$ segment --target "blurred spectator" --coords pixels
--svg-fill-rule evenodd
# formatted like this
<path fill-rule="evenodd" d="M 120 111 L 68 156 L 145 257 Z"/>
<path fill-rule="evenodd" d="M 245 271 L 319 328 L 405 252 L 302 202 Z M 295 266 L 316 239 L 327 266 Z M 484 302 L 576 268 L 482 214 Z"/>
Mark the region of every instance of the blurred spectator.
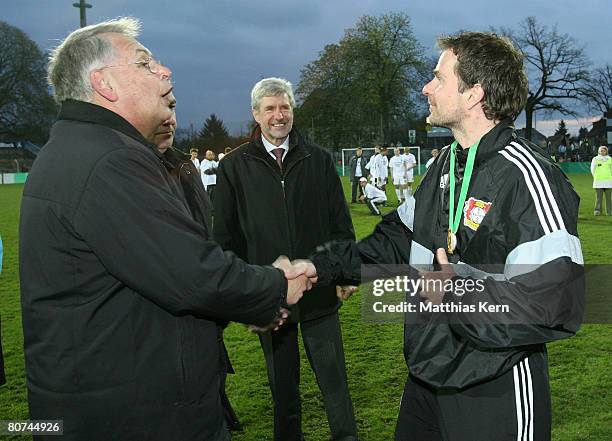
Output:
<path fill-rule="evenodd" d="M 598 155 L 592 159 L 591 166 L 591 172 L 593 176 L 593 187 L 596 191 L 596 202 L 594 212 L 594 216 L 600 216 L 602 209 L 602 200 L 605 195 L 606 214 L 611 217 L 612 213 L 611 199 L 612 191 L 612 160 L 608 153 L 608 148 L 605 146 L 599 146 Z"/>

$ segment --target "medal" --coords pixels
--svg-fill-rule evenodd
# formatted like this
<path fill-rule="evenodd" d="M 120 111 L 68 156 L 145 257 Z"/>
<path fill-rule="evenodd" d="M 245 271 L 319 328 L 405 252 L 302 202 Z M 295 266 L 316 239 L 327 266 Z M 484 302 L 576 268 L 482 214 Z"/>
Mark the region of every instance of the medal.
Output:
<path fill-rule="evenodd" d="M 447 248 L 448 254 L 453 254 L 457 244 L 457 238 L 455 234 L 449 228 L 447 238 Z"/>
<path fill-rule="evenodd" d="M 455 210 L 455 164 L 456 160 L 455 153 L 458 142 L 454 141 L 451 145 L 450 150 L 449 189 L 449 224 L 447 239 L 447 250 L 449 254 L 453 254 L 457 246 L 457 238 L 456 233 L 458 229 L 463 212 L 462 207 L 464 206 L 472 174 L 476 153 L 480 140 L 480 138 L 476 143 L 469 148 L 468 157 L 466 163 L 463 180 L 461 186 L 458 203 Z"/>

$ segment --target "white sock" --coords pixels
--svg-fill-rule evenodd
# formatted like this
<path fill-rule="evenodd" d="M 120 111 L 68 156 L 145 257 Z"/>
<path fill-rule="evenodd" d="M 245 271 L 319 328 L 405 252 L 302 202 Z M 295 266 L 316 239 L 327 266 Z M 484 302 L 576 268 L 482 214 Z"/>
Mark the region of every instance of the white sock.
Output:
<path fill-rule="evenodd" d="M 402 191 L 400 189 L 396 189 L 395 191 L 398 199 L 398 201 L 402 199 Z"/>
<path fill-rule="evenodd" d="M 409 187 L 404 190 L 405 199 L 407 199 L 411 197 L 412 190 L 411 187 Z"/>

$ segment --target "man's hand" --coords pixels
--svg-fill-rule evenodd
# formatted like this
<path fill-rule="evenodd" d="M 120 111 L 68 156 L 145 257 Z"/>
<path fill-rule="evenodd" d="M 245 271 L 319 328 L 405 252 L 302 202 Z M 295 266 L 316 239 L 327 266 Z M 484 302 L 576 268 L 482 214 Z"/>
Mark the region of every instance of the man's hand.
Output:
<path fill-rule="evenodd" d="M 344 286 L 336 286 L 336 289 L 337 297 L 342 300 L 348 300 L 352 295 L 352 294 L 358 290 L 358 286 L 346 285 Z"/>
<path fill-rule="evenodd" d="M 272 266 L 284 270 L 285 276 L 288 280 L 294 279 L 304 274 L 308 268 L 304 265 L 295 265 L 295 263 L 306 262 L 309 261 L 304 261 L 296 260 L 292 262 L 289 260 L 287 256 L 281 255 L 273 262 Z"/>
<path fill-rule="evenodd" d="M 445 249 L 439 248 L 436 252 L 436 256 L 438 263 L 442 265 L 442 271 L 419 271 L 419 275 L 423 278 L 423 287 L 419 295 L 428 302 L 435 304 L 440 304 L 446 292 L 437 288 L 445 286 L 445 282 L 452 279 L 456 274 L 449 263 Z"/>
<path fill-rule="evenodd" d="M 317 274 L 316 268 L 313 263 L 309 260 L 305 259 L 296 259 L 291 262 L 294 269 L 309 278 L 309 279 L 312 284 L 316 283 L 318 279 Z"/>
<path fill-rule="evenodd" d="M 314 266 L 310 261 L 304 260 L 297 260 L 292 263 L 286 256 L 279 256 L 273 264 L 273 266 L 283 270 L 288 281 L 287 296 L 286 300 L 288 305 L 292 305 L 298 302 L 303 295 L 304 291 L 310 290 L 317 279 L 316 274 L 316 270 Z"/>
<path fill-rule="evenodd" d="M 436 251 L 436 257 L 437 261 L 440 265 L 444 265 L 449 264 L 448 257 L 445 249 L 443 248 L 438 248 Z"/>
<path fill-rule="evenodd" d="M 284 308 L 281 308 L 279 313 L 275 319 L 267 326 L 261 327 L 254 325 L 249 325 L 248 327 L 249 331 L 253 332 L 258 333 L 266 332 L 272 330 L 278 330 L 286 321 L 291 312 Z"/>
<path fill-rule="evenodd" d="M 288 281 L 287 296 L 286 301 L 288 305 L 293 305 L 297 303 L 302 297 L 304 292 L 309 290 L 312 288 L 312 284 L 306 276 L 302 275 L 293 279 L 289 279 Z"/>

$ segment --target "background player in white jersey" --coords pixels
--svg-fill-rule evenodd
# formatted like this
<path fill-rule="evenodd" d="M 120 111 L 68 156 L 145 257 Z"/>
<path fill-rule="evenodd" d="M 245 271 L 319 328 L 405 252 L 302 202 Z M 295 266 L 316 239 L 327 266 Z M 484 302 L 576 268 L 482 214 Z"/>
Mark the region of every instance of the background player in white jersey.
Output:
<path fill-rule="evenodd" d="M 389 161 L 387 157 L 388 150 L 387 147 L 382 147 L 378 156 L 377 154 L 377 161 L 376 163 L 378 171 L 377 170 L 378 180 L 376 186 L 384 192 L 386 191 L 386 184 L 388 179 L 389 171 Z"/>
<path fill-rule="evenodd" d="M 361 177 L 359 182 L 363 193 L 360 200 L 366 204 L 370 210 L 372 214 L 379 215 L 381 214 L 381 212 L 377 205 L 385 205 L 387 198 L 385 192 L 384 192 L 373 185 L 368 183 L 366 178 Z"/>
<path fill-rule="evenodd" d="M 400 205 L 405 199 L 404 193 L 406 188 L 407 180 L 406 176 L 407 172 L 406 163 L 406 159 L 405 155 L 402 155 L 400 148 L 395 148 L 394 151 L 395 155 L 393 156 L 389 162 L 389 166 L 391 169 L 393 183 L 398 200 L 398 205 Z"/>
<path fill-rule="evenodd" d="M 412 194 L 412 184 L 414 181 L 414 168 L 418 165 L 415 156 L 411 153 L 409 147 L 405 147 L 404 152 L 405 163 L 406 171 L 406 184 L 403 191 L 404 193 L 404 199 L 409 198 Z"/>
<path fill-rule="evenodd" d="M 379 145 L 374 147 L 375 151 L 374 154 L 370 157 L 366 167 L 369 173 L 369 177 L 370 181 L 373 185 L 377 185 L 378 172 L 377 161 L 380 154 L 380 149 Z"/>

